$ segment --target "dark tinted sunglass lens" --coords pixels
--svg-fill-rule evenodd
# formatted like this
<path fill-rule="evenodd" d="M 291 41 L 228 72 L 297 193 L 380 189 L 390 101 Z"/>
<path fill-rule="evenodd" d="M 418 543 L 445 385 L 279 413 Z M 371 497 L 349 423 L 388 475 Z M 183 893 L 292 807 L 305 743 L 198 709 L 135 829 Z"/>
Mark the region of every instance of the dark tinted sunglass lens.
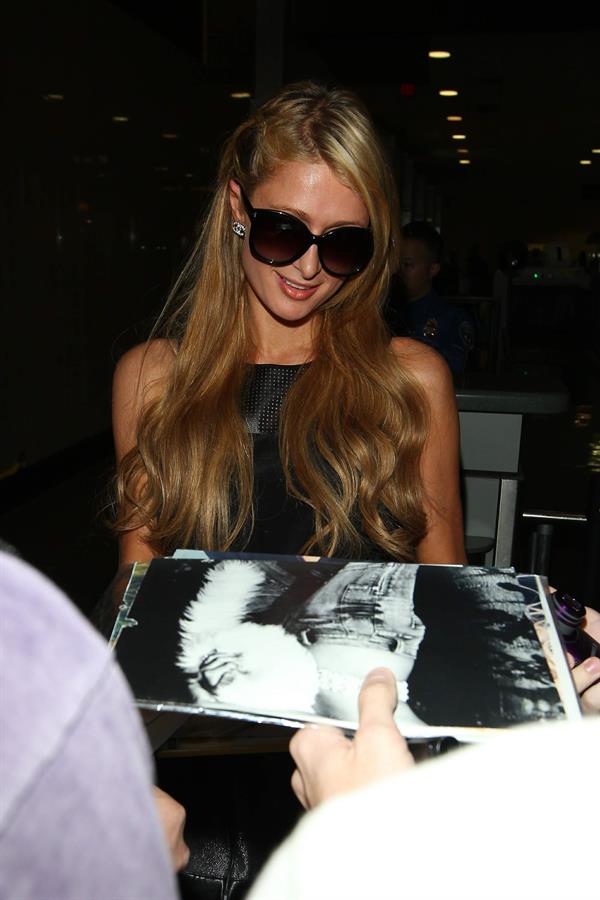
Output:
<path fill-rule="evenodd" d="M 321 245 L 321 256 L 323 264 L 332 274 L 342 276 L 358 273 L 368 264 L 373 252 L 373 244 L 371 232 L 367 229 L 355 227 L 342 227 L 335 230 L 326 235 Z"/>
<path fill-rule="evenodd" d="M 251 228 L 251 249 L 266 260 L 271 260 L 276 263 L 281 263 L 293 260 L 304 253 L 308 245 L 306 230 L 299 221 L 288 215 L 264 210 L 258 210 Z"/>

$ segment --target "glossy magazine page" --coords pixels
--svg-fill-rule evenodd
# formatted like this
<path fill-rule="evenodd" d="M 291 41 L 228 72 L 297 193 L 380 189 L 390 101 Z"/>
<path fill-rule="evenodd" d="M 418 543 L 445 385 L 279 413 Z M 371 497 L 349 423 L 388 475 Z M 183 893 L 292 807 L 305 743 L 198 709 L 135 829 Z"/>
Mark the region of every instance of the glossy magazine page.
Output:
<path fill-rule="evenodd" d="M 407 738 L 453 736 L 463 740 L 481 740 L 492 731 L 521 722 L 580 715 L 578 702 L 539 577 L 515 575 L 512 571 L 467 567 L 343 561 L 227 554 L 210 557 L 201 558 L 162 558 L 134 571 L 112 634 L 118 658 L 140 707 L 289 725 L 326 720 L 350 729 L 356 726 L 358 690 L 365 674 L 376 666 L 388 666 L 396 675 L 399 700 L 395 718 Z"/>

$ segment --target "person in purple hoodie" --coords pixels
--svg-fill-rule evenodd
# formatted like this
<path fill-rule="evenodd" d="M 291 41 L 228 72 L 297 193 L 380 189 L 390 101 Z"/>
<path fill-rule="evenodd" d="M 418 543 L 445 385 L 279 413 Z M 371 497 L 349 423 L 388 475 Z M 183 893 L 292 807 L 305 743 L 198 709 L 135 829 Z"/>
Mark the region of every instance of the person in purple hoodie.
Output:
<path fill-rule="evenodd" d="M 173 852 L 177 846 L 185 856 L 182 846 L 183 810 L 178 822 L 173 820 L 174 801 L 152 790 L 152 757 L 129 690 L 109 648 L 62 593 L 40 573 L 12 555 L 0 551 L 0 679 L 2 700 L 0 711 L 0 900 L 135 900 L 175 900 L 177 893 L 174 869 L 179 862 Z"/>

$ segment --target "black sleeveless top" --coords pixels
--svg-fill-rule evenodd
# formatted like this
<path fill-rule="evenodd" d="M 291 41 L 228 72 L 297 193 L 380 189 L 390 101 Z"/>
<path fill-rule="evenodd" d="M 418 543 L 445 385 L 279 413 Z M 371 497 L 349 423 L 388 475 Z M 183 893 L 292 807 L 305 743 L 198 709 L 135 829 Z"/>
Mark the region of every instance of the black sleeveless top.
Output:
<path fill-rule="evenodd" d="M 314 533 L 314 516 L 311 507 L 288 495 L 279 453 L 279 417 L 283 401 L 289 389 L 306 364 L 296 365 L 257 364 L 249 366 L 249 374 L 242 400 L 242 410 L 249 431 L 253 438 L 254 460 L 254 530 L 243 541 L 245 551 L 259 553 L 297 554 Z M 365 537 L 365 543 L 361 559 L 386 560 L 390 558 Z M 335 555 L 345 559 L 350 555 L 341 550 Z"/>
<path fill-rule="evenodd" d="M 305 504 L 288 495 L 279 454 L 279 416 L 284 397 L 304 365 L 255 364 L 249 367 L 249 374 L 242 402 L 242 410 L 249 431 L 252 436 L 254 451 L 254 528 L 244 548 L 247 552 L 266 553 L 297 554 L 314 532 L 313 511 Z"/>

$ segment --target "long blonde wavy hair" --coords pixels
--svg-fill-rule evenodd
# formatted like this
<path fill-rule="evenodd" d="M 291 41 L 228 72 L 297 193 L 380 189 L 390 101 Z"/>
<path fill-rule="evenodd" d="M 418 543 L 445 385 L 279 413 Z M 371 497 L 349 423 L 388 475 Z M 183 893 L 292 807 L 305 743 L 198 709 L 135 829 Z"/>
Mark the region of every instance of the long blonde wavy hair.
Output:
<path fill-rule="evenodd" d="M 237 128 L 224 147 L 216 190 L 197 242 L 167 304 L 159 332 L 171 339 L 176 352 L 163 394 L 144 408 L 138 424 L 136 445 L 122 460 L 117 473 L 117 534 L 146 525 L 153 550 L 169 554 L 175 547 L 194 546 L 209 550 L 241 549 L 253 523 L 253 445 L 242 416 L 241 399 L 253 350 L 239 240 L 232 232 L 228 182 L 235 178 L 251 198 L 254 188 L 287 161 L 325 162 L 343 184 L 357 192 L 368 209 L 374 243 L 373 259 L 359 275 L 348 279 L 321 307 L 312 358 L 291 387 L 281 410 L 280 451 L 288 492 L 314 510 L 314 534 L 299 551 L 360 556 L 370 543 L 386 556 L 411 561 L 427 529 L 420 461 L 428 426 L 428 408 L 421 390 L 390 350 L 390 336 L 380 313 L 400 254 L 396 186 L 369 116 L 353 93 L 308 82 L 286 87 Z"/>

